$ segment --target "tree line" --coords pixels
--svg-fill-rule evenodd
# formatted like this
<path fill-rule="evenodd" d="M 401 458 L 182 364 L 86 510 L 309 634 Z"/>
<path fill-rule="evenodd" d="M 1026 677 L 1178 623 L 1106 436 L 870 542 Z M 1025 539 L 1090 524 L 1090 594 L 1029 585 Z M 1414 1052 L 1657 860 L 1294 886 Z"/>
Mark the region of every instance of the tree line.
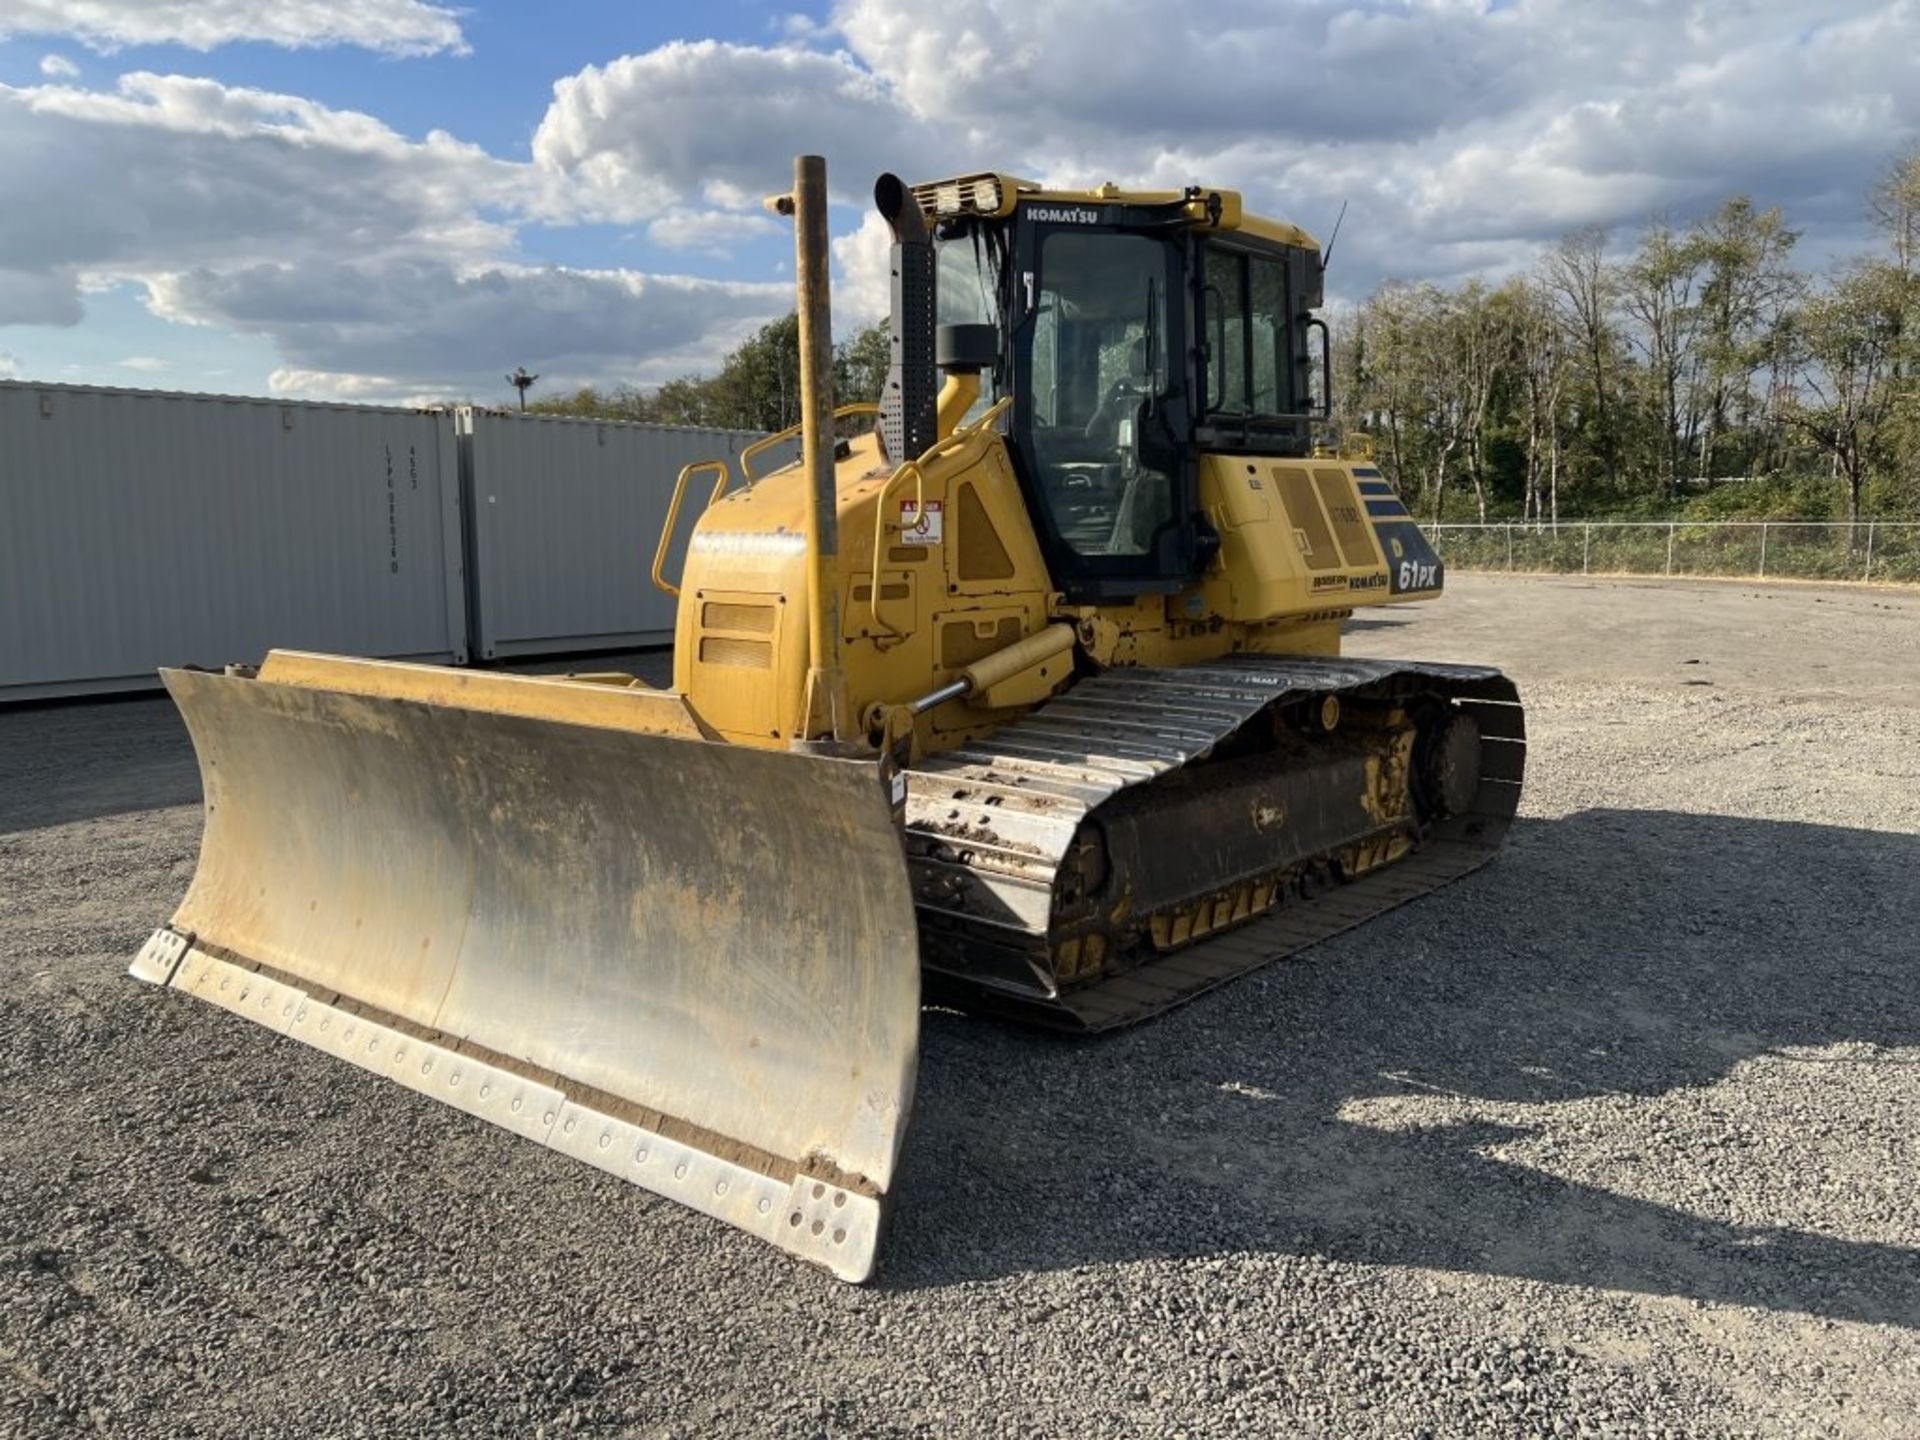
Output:
<path fill-rule="evenodd" d="M 589 385 L 565 395 L 547 397 L 528 404 L 532 412 L 677 425 L 705 426 L 774 432 L 800 422 L 798 317 L 792 313 L 765 325 L 738 346 L 711 376 L 682 375 L 648 391 L 626 384 L 606 391 Z M 860 330 L 835 347 L 834 386 L 838 404 L 879 398 L 888 366 L 889 329 L 883 321 Z"/>
<path fill-rule="evenodd" d="M 1655 217 L 1621 248 L 1603 227 L 1574 229 L 1527 271 L 1495 284 L 1387 283 L 1336 328 L 1334 403 L 1342 430 L 1369 436 L 1382 467 L 1423 518 L 1557 520 L 1563 515 L 1751 514 L 1801 518 L 1913 517 L 1920 505 L 1920 149 L 1892 165 L 1868 198 L 1879 241 L 1873 250 L 1812 274 L 1794 264 L 1798 234 L 1784 214 L 1738 195 L 1684 228 Z"/>

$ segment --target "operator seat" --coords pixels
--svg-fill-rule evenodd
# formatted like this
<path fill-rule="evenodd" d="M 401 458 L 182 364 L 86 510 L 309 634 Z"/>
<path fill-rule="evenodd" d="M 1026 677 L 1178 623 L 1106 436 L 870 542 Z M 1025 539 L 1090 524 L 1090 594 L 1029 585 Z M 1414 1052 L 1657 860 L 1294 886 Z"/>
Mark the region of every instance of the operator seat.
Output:
<path fill-rule="evenodd" d="M 1122 422 L 1134 415 L 1140 399 L 1146 394 L 1148 385 L 1146 340 L 1142 336 L 1131 343 L 1123 373 L 1112 383 L 1084 426 L 1083 435 L 1103 448 L 1110 450 L 1119 447 Z"/>

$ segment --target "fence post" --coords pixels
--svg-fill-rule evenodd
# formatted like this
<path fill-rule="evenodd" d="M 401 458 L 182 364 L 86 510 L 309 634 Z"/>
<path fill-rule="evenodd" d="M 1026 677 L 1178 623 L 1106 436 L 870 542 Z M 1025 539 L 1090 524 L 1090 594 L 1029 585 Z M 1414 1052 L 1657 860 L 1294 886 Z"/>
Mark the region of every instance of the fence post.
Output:
<path fill-rule="evenodd" d="M 1511 522 L 1505 526 L 1508 569 L 1510 573 L 1514 568 L 1513 537 L 1513 530 Z"/>
<path fill-rule="evenodd" d="M 1670 521 L 1665 573 L 1670 578 L 1673 571 L 1674 548 L 1676 525 Z"/>
<path fill-rule="evenodd" d="M 1870 580 L 1875 536 L 1875 522 L 1869 522 L 1869 529 L 1866 546 L 1865 567 L 1862 575 L 1863 580 Z"/>
<path fill-rule="evenodd" d="M 1583 547 L 1582 574 L 1585 575 L 1589 572 L 1591 523 L 1583 524 Z"/>
<path fill-rule="evenodd" d="M 1766 574 L 1766 557 L 1769 526 L 1766 522 L 1762 522 L 1761 529 L 1758 574 L 1758 578 L 1764 579 Z"/>

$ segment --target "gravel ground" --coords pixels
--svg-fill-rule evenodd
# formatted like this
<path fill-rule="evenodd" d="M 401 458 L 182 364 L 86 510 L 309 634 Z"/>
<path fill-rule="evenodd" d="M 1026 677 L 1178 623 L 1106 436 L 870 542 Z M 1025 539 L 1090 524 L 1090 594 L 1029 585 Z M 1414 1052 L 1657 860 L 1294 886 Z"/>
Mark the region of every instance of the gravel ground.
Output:
<path fill-rule="evenodd" d="M 1101 1435 L 1915 1435 L 1920 1417 L 1920 971 L 1920 594 L 1463 576 L 1445 601 L 1358 623 L 1351 647 L 1368 654 L 1487 659 L 1516 673 L 1532 710 L 1530 792 L 1503 859 L 1459 884 L 1127 1034 L 1086 1043 L 930 1012 L 913 1130 L 880 1282 L 850 1289 L 695 1215 L 205 1007 L 125 979 L 124 963 L 188 883 L 199 833 L 196 768 L 169 705 L 148 699 L 0 712 L 0 1433 L 138 1435 Z"/>

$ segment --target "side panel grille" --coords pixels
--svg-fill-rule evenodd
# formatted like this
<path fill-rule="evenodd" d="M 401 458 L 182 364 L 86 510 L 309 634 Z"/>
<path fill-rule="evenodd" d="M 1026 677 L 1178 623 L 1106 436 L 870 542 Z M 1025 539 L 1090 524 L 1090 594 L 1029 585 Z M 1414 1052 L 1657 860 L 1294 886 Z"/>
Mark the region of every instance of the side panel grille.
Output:
<path fill-rule="evenodd" d="M 1360 568 L 1372 567 L 1378 564 L 1364 516 L 1347 472 L 1335 467 L 1314 470 L 1314 478 L 1327 515 L 1331 521 L 1345 562 L 1349 567 Z"/>
<path fill-rule="evenodd" d="M 1303 468 L 1281 467 L 1272 472 L 1292 526 L 1304 543 L 1306 561 L 1310 570 L 1319 571 L 1340 567 L 1341 561 L 1318 496 L 1307 471 Z"/>
<path fill-rule="evenodd" d="M 732 636 L 709 636 L 701 637 L 699 648 L 699 658 L 702 663 L 743 668 L 770 668 L 772 656 L 771 642 L 745 639 Z"/>
<path fill-rule="evenodd" d="M 774 606 L 709 600 L 702 605 L 701 624 L 703 630 L 741 632 L 751 634 L 773 634 L 775 627 L 776 616 Z"/>

